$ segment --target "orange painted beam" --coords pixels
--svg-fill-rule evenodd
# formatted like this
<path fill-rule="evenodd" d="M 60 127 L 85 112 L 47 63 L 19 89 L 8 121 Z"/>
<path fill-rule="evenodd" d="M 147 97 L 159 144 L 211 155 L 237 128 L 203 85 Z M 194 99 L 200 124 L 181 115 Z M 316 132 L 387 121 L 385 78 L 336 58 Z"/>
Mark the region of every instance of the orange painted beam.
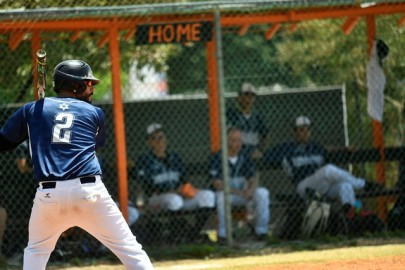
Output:
<path fill-rule="evenodd" d="M 221 20 L 221 25 L 226 27 L 229 26 L 235 26 L 249 24 L 264 24 L 277 23 L 323 19 L 329 19 L 345 17 L 355 17 L 373 15 L 378 15 L 402 13 L 405 12 L 405 2 L 399 3 L 390 3 L 378 4 L 366 8 L 362 8 L 358 6 L 342 7 L 313 8 L 285 11 L 276 11 L 260 13 L 243 14 L 233 15 L 223 14 Z"/>
<path fill-rule="evenodd" d="M 405 25 L 405 16 L 403 16 L 398 22 L 398 26 L 401 27 L 404 23 Z"/>
<path fill-rule="evenodd" d="M 73 30 L 93 30 L 104 29 L 108 28 L 111 24 L 111 20 L 98 20 L 82 19 L 78 20 L 72 19 L 71 20 L 53 21 L 30 21 L 29 25 L 26 21 L 22 21 L 4 22 L 0 23 L 0 29 L 9 29 L 11 32 L 11 29 L 23 29 L 48 31 L 49 30 L 59 31 L 64 30 L 62 31 Z"/>
<path fill-rule="evenodd" d="M 273 37 L 281 27 L 281 24 L 277 23 L 276 23 L 274 24 L 270 27 L 270 28 L 265 34 L 265 39 L 268 40 L 273 38 Z"/>
<path fill-rule="evenodd" d="M 109 46 L 111 66 L 112 80 L 113 94 L 112 92 L 113 104 L 114 126 L 115 135 L 116 151 L 117 178 L 118 180 L 118 193 L 120 209 L 127 221 L 128 219 L 128 186 L 126 145 L 124 112 L 121 88 L 120 67 L 120 54 L 118 38 L 118 34 L 119 34 L 117 26 L 113 24 L 114 25 L 110 25 L 109 36 Z"/>
<path fill-rule="evenodd" d="M 78 31 L 74 32 L 70 39 L 73 44 L 77 39 L 78 39 L 82 32 L 83 31 Z"/>
<path fill-rule="evenodd" d="M 70 31 L 74 30 L 91 31 L 96 31 L 102 29 L 108 29 L 111 25 L 113 21 L 118 29 L 134 29 L 139 24 L 168 23 L 176 23 L 198 21 L 210 21 L 214 20 L 212 15 L 203 16 L 205 15 L 181 16 L 182 17 L 177 16 L 163 16 L 147 17 L 143 16 L 141 17 L 121 18 L 117 17 L 108 19 L 102 18 L 95 19 L 93 18 L 86 18 L 49 21 L 31 21 L 28 25 L 26 21 L 5 21 L 0 23 L 0 32 L 5 30 L 6 32 L 15 31 L 15 29 L 21 29 L 34 30 L 38 29 L 42 31 Z"/>
<path fill-rule="evenodd" d="M 107 33 L 106 33 L 98 40 L 97 45 L 100 48 L 104 46 L 109 40 L 110 39 L 110 35 L 108 31 Z"/>
<path fill-rule="evenodd" d="M 19 45 L 23 40 L 26 34 L 25 30 L 24 32 L 19 32 L 13 33 L 9 40 L 9 47 L 11 51 L 14 51 Z"/>
<path fill-rule="evenodd" d="M 131 30 L 130 30 L 125 34 L 124 39 L 124 40 L 128 40 L 131 39 L 135 34 L 136 30 L 135 28 Z"/>
<path fill-rule="evenodd" d="M 343 32 L 347 35 L 351 33 L 351 32 L 361 19 L 361 17 L 355 17 L 353 18 L 348 18 L 344 24 L 343 24 L 342 28 Z"/>
<path fill-rule="evenodd" d="M 367 52 L 369 59 L 371 56 L 371 55 L 374 44 L 376 33 L 375 17 L 373 16 L 368 16 L 366 17 L 367 35 Z"/>
<path fill-rule="evenodd" d="M 221 147 L 221 132 L 220 109 L 219 93 L 218 80 L 218 64 L 216 58 L 216 44 L 215 39 L 211 41 L 206 43 L 206 56 L 207 70 L 208 92 L 207 91 L 208 98 L 209 120 L 210 133 L 210 137 L 211 153 L 218 151 Z"/>
<path fill-rule="evenodd" d="M 289 32 L 293 32 L 296 31 L 297 27 L 298 27 L 298 23 L 292 23 L 294 24 L 290 24 L 292 25 L 288 28 Z"/>
<path fill-rule="evenodd" d="M 382 123 L 379 122 L 373 119 L 372 121 L 373 129 L 373 143 L 374 147 L 378 149 L 380 156 L 380 161 L 376 163 L 376 178 L 379 183 L 385 185 L 385 158 L 384 147 L 383 132 Z M 367 33 L 367 37 L 368 55 L 370 59 L 372 50 L 374 45 L 376 33 L 376 27 L 375 20 L 374 16 L 366 16 Z M 378 197 L 377 202 L 378 214 L 382 220 L 387 221 L 388 214 L 387 203 L 387 199 L 382 197 Z"/>
<path fill-rule="evenodd" d="M 321 19 L 329 19 L 345 17 L 359 17 L 366 16 L 405 13 L 405 2 L 397 3 L 384 3 L 362 8 L 359 6 L 337 7 L 306 8 L 294 10 L 285 10 L 257 13 L 242 14 L 228 13 L 224 12 L 221 16 L 221 25 L 224 27 L 236 26 L 241 27 L 246 25 L 279 23 Z M 25 20 L 17 21 L 5 21 L 0 24 L 0 33 L 15 31 L 17 29 L 49 31 L 69 31 L 73 30 L 94 31 L 108 29 L 113 20 L 118 29 L 133 29 L 139 24 L 166 23 L 176 23 L 198 21 L 213 21 L 213 14 L 208 14 L 187 15 L 183 16 L 175 15 L 141 16 L 137 16 L 122 18 L 86 18 L 63 20 L 31 21 L 28 25 Z"/>
<path fill-rule="evenodd" d="M 245 35 L 248 30 L 250 26 L 251 25 L 245 25 L 241 27 L 238 32 L 238 35 L 241 36 Z"/>

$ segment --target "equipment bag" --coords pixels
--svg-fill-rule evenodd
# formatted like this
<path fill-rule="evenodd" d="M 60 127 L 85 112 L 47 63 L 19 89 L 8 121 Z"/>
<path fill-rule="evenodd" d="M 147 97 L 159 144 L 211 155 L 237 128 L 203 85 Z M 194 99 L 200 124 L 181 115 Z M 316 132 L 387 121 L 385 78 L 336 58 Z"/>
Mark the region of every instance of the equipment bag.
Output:
<path fill-rule="evenodd" d="M 302 225 L 302 233 L 304 237 L 311 237 L 316 236 L 322 233 L 326 230 L 330 213 L 331 204 L 317 200 L 311 200 L 308 205 L 307 209 L 305 213 Z"/>

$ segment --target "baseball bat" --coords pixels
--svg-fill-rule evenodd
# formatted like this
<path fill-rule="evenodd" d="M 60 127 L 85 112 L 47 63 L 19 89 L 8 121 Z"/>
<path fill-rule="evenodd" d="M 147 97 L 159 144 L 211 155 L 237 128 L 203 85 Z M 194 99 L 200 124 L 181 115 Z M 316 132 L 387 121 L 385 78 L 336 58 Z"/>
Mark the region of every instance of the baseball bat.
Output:
<path fill-rule="evenodd" d="M 42 100 L 45 96 L 46 82 L 46 51 L 42 49 L 41 49 L 36 52 L 37 66 L 36 64 L 37 80 L 37 86 L 38 98 Z"/>

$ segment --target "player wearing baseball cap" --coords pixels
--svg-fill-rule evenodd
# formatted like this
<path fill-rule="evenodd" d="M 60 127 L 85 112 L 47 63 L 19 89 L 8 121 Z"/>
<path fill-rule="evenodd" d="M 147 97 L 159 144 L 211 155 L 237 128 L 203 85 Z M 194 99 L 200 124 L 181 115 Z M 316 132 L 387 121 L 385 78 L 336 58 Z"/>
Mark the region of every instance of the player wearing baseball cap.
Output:
<path fill-rule="evenodd" d="M 138 157 L 136 171 L 132 172 L 148 197 L 148 206 L 154 209 L 174 211 L 184 210 L 185 211 L 197 210 L 196 222 L 190 234 L 191 238 L 198 236 L 210 213 L 215 208 L 215 193 L 208 189 L 194 188 L 189 181 L 185 166 L 179 154 L 172 150 L 169 150 L 167 136 L 162 124 L 158 123 L 150 123 L 146 129 L 146 142 L 150 150 Z"/>
<path fill-rule="evenodd" d="M 232 206 L 247 206 L 249 210 L 255 213 L 255 219 L 254 230 L 257 240 L 263 241 L 267 239 L 269 221 L 270 219 L 270 193 L 268 189 L 259 185 L 255 175 L 256 169 L 254 164 L 246 152 L 241 151 L 242 147 L 242 137 L 241 132 L 238 128 L 230 127 L 227 131 L 228 164 L 230 181 L 229 186 L 231 194 L 229 199 Z M 225 243 L 226 229 L 225 223 L 224 192 L 224 186 L 223 182 L 224 176 L 222 168 L 222 160 L 221 151 L 218 151 L 210 157 L 209 172 L 209 177 L 213 187 L 216 192 L 218 227 L 217 232 L 219 243 Z M 250 210 L 249 204 L 252 206 Z"/>
<path fill-rule="evenodd" d="M 127 269 L 138 269 L 149 270 L 153 268 L 149 258 L 132 233 L 121 213 L 109 194 L 102 181 L 102 172 L 96 154 L 96 148 L 103 146 L 105 141 L 105 121 L 103 111 L 99 108 L 91 105 L 94 87 L 101 81 L 93 76 L 90 66 L 85 62 L 78 60 L 68 60 L 60 63 L 55 67 L 53 77 L 54 87 L 57 97 L 50 97 L 25 104 L 12 115 L 0 131 L 0 151 L 11 150 L 29 138 L 29 145 L 36 178 L 39 184 L 35 197 L 29 224 L 29 240 L 24 252 L 24 270 L 31 270 L 45 269 L 46 265 L 60 235 L 66 230 L 75 226 L 80 227 L 90 233 L 111 250 L 120 259 Z"/>
<path fill-rule="evenodd" d="M 271 164 L 282 164 L 285 171 L 296 187 L 298 194 L 303 198 L 307 197 L 307 192 L 312 190 L 320 194 L 339 201 L 342 206 L 354 206 L 356 201 L 355 191 L 364 188 L 368 190 L 379 188 L 375 184 L 364 179 L 355 177 L 347 171 L 340 168 L 332 164 L 326 163 L 325 159 L 327 152 L 325 147 L 311 139 L 312 131 L 312 123 L 309 117 L 302 115 L 295 119 L 293 128 L 295 140 L 278 145 L 265 153 L 265 161 Z"/>
<path fill-rule="evenodd" d="M 240 86 L 236 100 L 235 105 L 227 110 L 226 114 L 227 126 L 230 127 L 236 127 L 240 129 L 242 136 L 243 150 L 249 153 L 252 158 L 261 158 L 269 130 L 262 116 L 255 106 L 257 95 L 257 90 L 255 86 L 248 82 L 243 82 Z"/>

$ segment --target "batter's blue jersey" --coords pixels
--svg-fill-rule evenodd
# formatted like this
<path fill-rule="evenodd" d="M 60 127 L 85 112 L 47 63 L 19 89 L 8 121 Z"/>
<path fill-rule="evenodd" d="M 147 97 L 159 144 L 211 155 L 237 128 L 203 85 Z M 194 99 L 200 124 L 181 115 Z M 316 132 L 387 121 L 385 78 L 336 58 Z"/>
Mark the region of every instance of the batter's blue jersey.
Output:
<path fill-rule="evenodd" d="M 18 142 L 23 140 L 28 137 L 30 144 L 30 152 L 36 177 L 38 181 L 63 180 L 73 179 L 81 176 L 96 175 L 101 175 L 102 172 L 95 152 L 96 147 L 103 146 L 105 142 L 105 129 L 104 114 L 101 109 L 81 100 L 70 98 L 54 98 L 52 97 L 25 104 L 12 115 L 0 132 L 8 140 L 14 142 Z"/>
<path fill-rule="evenodd" d="M 264 157 L 265 161 L 272 165 L 282 165 L 284 170 L 291 178 L 294 184 L 298 184 L 300 181 L 316 172 L 325 163 L 326 149 L 321 145 L 312 141 L 305 145 L 299 144 L 295 142 L 289 142 L 278 145 L 271 149 L 265 152 Z"/>
<path fill-rule="evenodd" d="M 236 163 L 232 163 L 228 161 L 228 169 L 230 180 L 230 186 L 232 189 L 243 190 L 246 186 L 246 181 L 253 177 L 255 174 L 255 165 L 245 152 L 241 151 L 237 159 Z M 210 180 L 223 179 L 222 164 L 222 154 L 220 150 L 211 156 L 209 167 L 209 172 Z"/>
<path fill-rule="evenodd" d="M 160 193 L 178 189 L 184 182 L 186 172 L 185 167 L 179 155 L 173 152 L 168 152 L 165 159 L 159 158 L 151 152 L 147 154 L 143 155 L 138 158 L 136 166 L 138 178 L 146 193 L 149 195 L 153 193 Z"/>

